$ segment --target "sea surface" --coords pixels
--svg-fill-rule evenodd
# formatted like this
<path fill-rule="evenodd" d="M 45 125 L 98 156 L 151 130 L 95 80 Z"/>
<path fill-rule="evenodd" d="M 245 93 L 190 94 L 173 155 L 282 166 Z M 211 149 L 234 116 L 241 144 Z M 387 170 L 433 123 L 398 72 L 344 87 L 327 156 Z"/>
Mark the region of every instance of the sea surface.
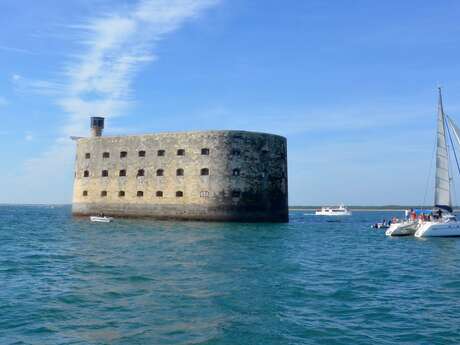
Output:
<path fill-rule="evenodd" d="M 143 220 L 118 220 L 111 224 L 94 224 L 85 219 L 72 219 L 69 207 L 35 206 L 0 206 L 0 344 L 265 344 L 460 344 L 460 239 L 386 238 L 383 231 L 370 229 L 370 224 L 399 212 L 359 212 L 338 222 L 329 222 L 325 218 L 292 211 L 289 224 L 266 224 L 179 222 Z"/>

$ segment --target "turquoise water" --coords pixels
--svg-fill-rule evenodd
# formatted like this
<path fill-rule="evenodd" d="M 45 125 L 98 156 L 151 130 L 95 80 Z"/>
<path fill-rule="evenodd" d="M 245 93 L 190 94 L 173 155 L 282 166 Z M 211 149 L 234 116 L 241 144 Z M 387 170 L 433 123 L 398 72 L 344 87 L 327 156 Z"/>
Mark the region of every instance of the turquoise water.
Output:
<path fill-rule="evenodd" d="M 460 344 L 460 239 L 444 239 L 386 238 L 382 230 L 371 230 L 369 224 L 389 217 L 390 213 L 358 212 L 338 223 L 327 222 L 324 218 L 292 212 L 290 224 L 243 224 L 122 220 L 109 224 L 93 224 L 85 220 L 71 219 L 69 207 L 4 207 L 0 208 L 0 344 L 328 344 Z"/>

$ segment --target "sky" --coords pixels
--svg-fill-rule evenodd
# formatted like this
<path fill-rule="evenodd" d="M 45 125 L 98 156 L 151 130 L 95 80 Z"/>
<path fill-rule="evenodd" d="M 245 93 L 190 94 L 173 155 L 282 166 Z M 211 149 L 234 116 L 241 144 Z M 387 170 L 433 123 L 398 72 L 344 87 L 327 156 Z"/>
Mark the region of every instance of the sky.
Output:
<path fill-rule="evenodd" d="M 344 203 L 351 205 L 432 204 L 433 198 L 433 150 L 435 139 L 437 87 L 442 85 L 446 112 L 460 124 L 460 23 L 460 2 L 453 0 L 427 1 L 311 0 L 66 0 L 1 0 L 0 7 L 0 135 L 1 154 L 0 203 L 71 203 L 72 196 L 75 144 L 68 137 L 89 135 L 89 116 L 106 116 L 106 135 L 138 134 L 162 131 L 221 129 L 255 130 L 283 135 L 288 139 L 289 200 L 290 205 L 312 205 Z"/>

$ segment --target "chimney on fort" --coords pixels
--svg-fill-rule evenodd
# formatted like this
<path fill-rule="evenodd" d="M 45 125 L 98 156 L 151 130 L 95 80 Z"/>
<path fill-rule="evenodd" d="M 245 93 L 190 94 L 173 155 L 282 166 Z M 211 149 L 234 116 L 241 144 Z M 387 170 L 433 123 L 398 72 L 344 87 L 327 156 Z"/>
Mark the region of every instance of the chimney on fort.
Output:
<path fill-rule="evenodd" d="M 91 131 L 92 137 L 98 137 L 102 136 L 102 134 L 104 127 L 104 118 L 102 117 L 91 117 Z"/>

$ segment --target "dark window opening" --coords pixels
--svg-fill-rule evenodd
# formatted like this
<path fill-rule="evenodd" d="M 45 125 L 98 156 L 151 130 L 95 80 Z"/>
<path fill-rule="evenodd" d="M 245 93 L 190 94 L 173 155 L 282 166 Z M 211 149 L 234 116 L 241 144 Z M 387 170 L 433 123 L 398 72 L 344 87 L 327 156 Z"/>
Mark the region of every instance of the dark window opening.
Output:
<path fill-rule="evenodd" d="M 102 156 L 104 157 L 102 158 L 109 158 L 110 157 L 110 153 L 108 152 L 104 152 Z"/>
<path fill-rule="evenodd" d="M 86 153 L 85 155 L 85 159 L 90 159 L 91 156 L 90 153 Z"/>
<path fill-rule="evenodd" d="M 107 197 L 107 191 L 101 191 L 101 197 Z"/>
<path fill-rule="evenodd" d="M 138 152 L 139 157 L 145 157 L 146 155 L 146 151 L 142 150 Z"/>
<path fill-rule="evenodd" d="M 118 196 L 121 197 L 125 197 L 125 191 L 119 191 Z"/>
<path fill-rule="evenodd" d="M 163 197 L 163 192 L 161 191 L 157 191 L 156 193 L 156 197 Z"/>
<path fill-rule="evenodd" d="M 143 177 L 145 174 L 145 173 L 144 169 L 139 169 L 137 173 L 138 178 L 139 177 Z"/>
<path fill-rule="evenodd" d="M 205 176 L 209 175 L 209 170 L 208 168 L 204 168 L 202 169 L 201 170 L 201 176 Z"/>
<path fill-rule="evenodd" d="M 183 197 L 183 192 L 181 191 L 177 191 L 176 193 L 176 197 Z"/>
<path fill-rule="evenodd" d="M 127 152 L 125 151 L 121 151 L 120 154 L 120 158 L 126 158 L 127 156 Z"/>
<path fill-rule="evenodd" d="M 102 170 L 102 177 L 108 177 L 109 173 L 108 174 L 108 170 Z"/>
<path fill-rule="evenodd" d="M 88 191 L 83 191 L 82 195 L 85 197 L 88 196 Z"/>
<path fill-rule="evenodd" d="M 124 170 L 120 170 L 119 172 L 119 176 L 123 177 L 126 176 L 126 170 L 122 169 Z"/>
<path fill-rule="evenodd" d="M 232 197 L 235 198 L 239 198 L 241 196 L 241 192 L 239 191 L 232 191 Z"/>
<path fill-rule="evenodd" d="M 185 150 L 183 149 L 178 149 L 177 151 L 177 155 L 180 156 L 184 156 L 185 154 Z"/>
<path fill-rule="evenodd" d="M 158 169 L 156 172 L 156 176 L 163 176 L 164 174 L 164 170 L 162 169 Z"/>
<path fill-rule="evenodd" d="M 201 151 L 201 155 L 209 155 L 209 149 L 207 148 L 202 148 Z"/>
<path fill-rule="evenodd" d="M 85 170 L 83 176 L 85 177 L 89 177 L 89 171 L 87 170 Z"/>
<path fill-rule="evenodd" d="M 158 150 L 157 152 L 157 156 L 165 156 L 165 150 Z"/>
<path fill-rule="evenodd" d="M 233 169 L 232 175 L 235 176 L 240 176 L 240 169 Z"/>
<path fill-rule="evenodd" d="M 238 149 L 233 149 L 232 151 L 232 155 L 236 156 L 240 156 L 241 155 L 241 151 Z"/>
<path fill-rule="evenodd" d="M 137 191 L 137 197 L 143 197 L 144 196 L 144 192 L 142 191 Z"/>
<path fill-rule="evenodd" d="M 182 168 L 176 170 L 176 176 L 184 176 L 184 169 L 180 169 Z"/>

